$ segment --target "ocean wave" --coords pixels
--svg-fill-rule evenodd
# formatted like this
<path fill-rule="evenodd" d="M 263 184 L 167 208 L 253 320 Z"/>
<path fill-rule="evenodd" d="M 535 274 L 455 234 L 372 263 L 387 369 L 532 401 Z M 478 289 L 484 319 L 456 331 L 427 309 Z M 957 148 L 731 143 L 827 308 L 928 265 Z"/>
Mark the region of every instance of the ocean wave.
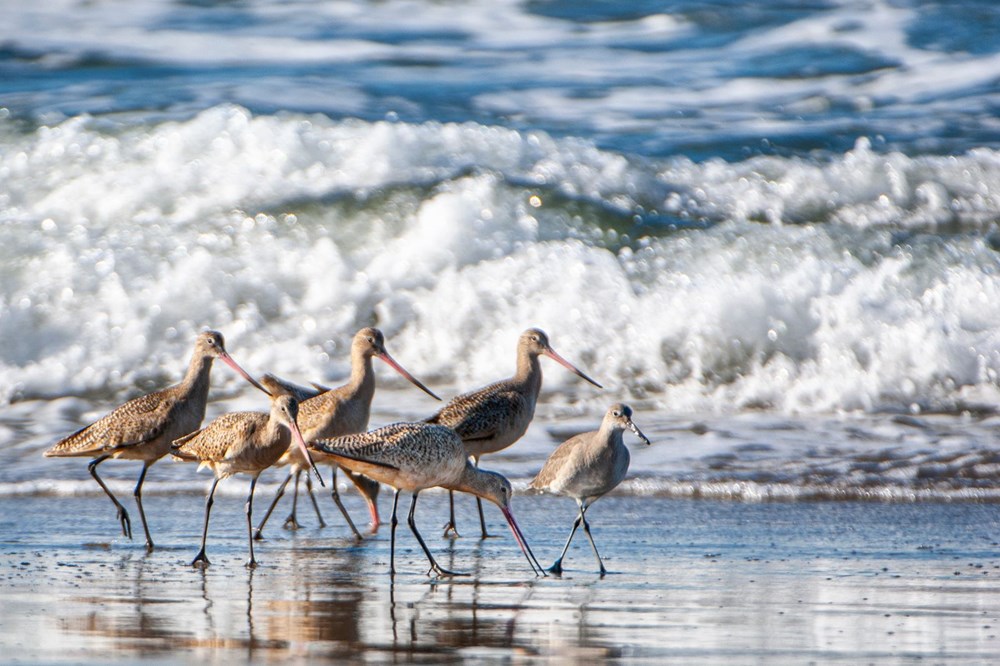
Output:
<path fill-rule="evenodd" d="M 756 408 L 792 412 L 959 409 L 1000 400 L 1000 291 L 994 229 L 1000 204 L 1000 154 L 988 148 L 942 158 L 878 152 L 864 139 L 843 156 L 755 157 L 742 162 L 640 159 L 599 149 L 589 141 L 469 124 L 338 121 L 312 114 L 257 115 L 227 104 L 182 120 L 131 123 L 81 117 L 26 133 L 2 132 L 0 216 L 0 396 L 7 401 L 153 388 L 179 375 L 195 332 L 205 325 L 224 330 L 233 355 L 250 368 L 329 383 L 346 372 L 346 345 L 356 329 L 374 322 L 386 331 L 391 349 L 413 372 L 460 389 L 510 374 L 516 335 L 530 325 L 547 329 L 560 353 L 585 367 L 615 394 L 681 412 L 720 412 Z M 605 396 L 582 390 L 567 373 L 553 372 L 546 379 L 556 401 L 604 405 Z"/>

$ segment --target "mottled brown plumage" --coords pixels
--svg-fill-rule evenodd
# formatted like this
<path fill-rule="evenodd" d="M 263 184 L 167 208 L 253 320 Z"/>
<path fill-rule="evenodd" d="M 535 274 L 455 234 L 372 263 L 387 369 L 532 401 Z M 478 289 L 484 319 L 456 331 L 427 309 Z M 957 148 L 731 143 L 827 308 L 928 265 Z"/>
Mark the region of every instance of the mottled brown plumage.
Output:
<path fill-rule="evenodd" d="M 325 390 L 300 402 L 298 422 L 306 442 L 364 432 L 368 427 L 371 405 L 377 385 L 372 359 L 379 358 L 429 395 L 439 400 L 437 396 L 402 367 L 387 353 L 383 333 L 375 328 L 365 328 L 358 331 L 352 340 L 351 355 L 351 374 L 346 384 L 337 388 Z M 292 465 L 289 475 L 281 485 L 275 498 L 256 531 L 255 538 L 260 538 L 263 527 L 294 474 L 298 488 L 298 476 L 305 467 L 305 460 L 297 448 L 291 446 L 277 465 Z M 369 509 L 373 530 L 377 529 L 380 523 L 377 507 L 378 483 L 362 475 L 346 470 L 347 475 L 365 499 Z M 332 470 L 331 495 L 357 539 L 361 537 L 340 499 L 336 479 L 338 465 L 320 452 L 315 452 L 315 462 L 331 464 Z M 301 394 L 302 390 L 267 374 L 261 381 L 271 390 L 297 392 Z M 298 528 L 295 514 L 295 502 L 293 497 L 293 510 L 285 522 L 286 527 Z"/>
<path fill-rule="evenodd" d="M 496 452 L 508 447 L 524 435 L 533 417 L 542 382 L 542 373 L 539 356 L 548 356 L 590 383 L 601 388 L 599 384 L 556 353 L 550 346 L 547 335 L 539 329 L 527 329 L 519 338 L 517 352 L 517 366 L 514 376 L 471 392 L 460 395 L 452 400 L 426 422 L 448 426 L 455 430 L 461 438 L 468 454 L 476 464 L 482 455 Z M 457 535 L 452 498 L 450 518 L 445 528 L 445 535 L 452 533 Z M 483 538 L 487 535 L 481 502 L 477 499 Z"/>
<path fill-rule="evenodd" d="M 172 441 L 197 429 L 203 420 L 207 402 L 212 362 L 217 358 L 228 364 L 249 382 L 263 390 L 226 352 L 222 334 L 214 331 L 205 331 L 198 336 L 186 374 L 179 384 L 128 401 L 97 421 L 58 442 L 43 454 L 48 457 L 95 457 L 89 466 L 91 474 L 116 506 L 124 535 L 131 538 L 129 514 L 97 474 L 96 467 L 105 460 L 112 458 L 143 461 L 144 465 L 134 492 L 145 532 L 147 550 L 153 548 L 141 501 L 141 489 L 148 467 L 168 453 Z"/>
<path fill-rule="evenodd" d="M 579 513 L 562 553 L 548 571 L 558 574 L 562 572 L 562 563 L 577 528 L 582 524 L 598 562 L 601 575 L 605 574 L 606 570 L 593 540 L 585 514 L 590 504 L 619 485 L 626 475 L 631 458 L 622 438 L 625 429 L 631 430 L 648 445 L 649 441 L 632 421 L 632 409 L 625 404 L 614 404 L 606 413 L 598 430 L 577 435 L 562 443 L 549 457 L 531 484 L 532 488 L 574 498 L 578 502 Z"/>
<path fill-rule="evenodd" d="M 421 490 L 437 486 L 474 494 L 497 504 L 505 516 L 518 543 L 534 570 L 541 571 L 510 510 L 511 485 L 502 475 L 476 468 L 469 460 L 461 440 L 456 433 L 447 427 L 423 423 L 396 423 L 369 432 L 311 442 L 311 449 L 327 454 L 342 467 L 358 472 L 396 489 L 391 520 L 391 552 L 390 573 L 394 573 L 394 549 L 399 493 L 405 490 L 413 494 L 408 523 L 430 562 L 432 571 L 440 575 L 454 575 L 437 564 L 416 528 L 414 517 L 417 496 Z"/>
<path fill-rule="evenodd" d="M 252 501 L 257 478 L 263 470 L 275 464 L 293 442 L 300 446 L 307 461 L 309 454 L 296 422 L 298 404 L 293 397 L 286 395 L 272 395 L 270 415 L 257 412 L 239 412 L 225 414 L 216 419 L 205 428 L 175 441 L 171 448 L 171 454 L 179 460 L 199 462 L 199 467 L 209 467 L 215 475 L 207 500 L 201 550 L 192 563 L 193 566 L 209 566 L 205 551 L 209 518 L 215 490 L 219 481 L 238 473 L 251 474 L 251 482 L 246 508 L 250 555 L 247 566 L 257 566 L 253 550 L 252 525 Z"/>

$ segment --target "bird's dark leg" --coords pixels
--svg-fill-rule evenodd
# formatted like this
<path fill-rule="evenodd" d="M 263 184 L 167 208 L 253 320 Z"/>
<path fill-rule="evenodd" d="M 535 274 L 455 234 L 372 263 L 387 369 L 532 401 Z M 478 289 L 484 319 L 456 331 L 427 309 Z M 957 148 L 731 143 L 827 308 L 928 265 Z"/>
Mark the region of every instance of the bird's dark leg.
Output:
<path fill-rule="evenodd" d="M 454 572 L 444 569 L 436 562 L 417 529 L 414 516 L 415 514 L 415 508 L 419 491 L 413 492 L 413 498 L 408 516 L 408 525 L 424 551 L 431 565 L 431 568 L 428 573 L 433 572 L 440 576 L 453 576 L 468 575 Z"/>
<path fill-rule="evenodd" d="M 301 470 L 296 470 L 294 473 L 295 480 L 291 511 L 284 521 L 283 526 L 288 529 L 296 530 L 300 528 L 300 526 L 297 521 L 297 503 L 300 477 L 301 475 Z"/>
<path fill-rule="evenodd" d="M 486 539 L 490 537 L 487 531 L 483 508 L 482 501 L 480 497 L 476 495 L 476 499 L 479 516 L 481 527 L 481 539 Z M 473 457 L 473 464 L 478 470 L 478 457 Z"/>
<path fill-rule="evenodd" d="M 111 454 L 105 454 L 88 463 L 88 469 L 90 473 L 114 504 L 117 510 L 117 516 L 122 528 L 123 535 L 130 539 L 132 538 L 130 519 L 126 509 L 117 499 L 99 476 L 96 469 L 99 464 L 111 457 Z"/>
<path fill-rule="evenodd" d="M 492 536 L 487 532 L 483 508 L 482 501 L 477 495 L 476 499 L 479 516 L 481 527 L 481 539 L 486 539 Z"/>
<path fill-rule="evenodd" d="M 443 537 L 447 538 L 449 537 L 454 538 L 462 536 L 458 532 L 455 518 L 454 503 L 454 492 L 449 489 L 449 519 L 444 528 Z"/>
<path fill-rule="evenodd" d="M 146 539 L 146 548 L 147 552 L 152 552 L 154 545 L 148 527 L 142 503 L 142 488 L 150 463 L 145 463 L 143 467 L 134 490 L 134 496 L 139 512 Z"/>
<path fill-rule="evenodd" d="M 212 506 L 214 502 L 214 493 L 219 482 L 219 478 L 217 476 L 213 481 L 208 494 L 205 507 L 205 516 L 201 548 L 195 559 L 190 564 L 195 567 L 205 568 L 211 564 L 206 555 L 206 545 L 210 514 Z"/>
<path fill-rule="evenodd" d="M 249 553 L 250 553 L 249 559 L 246 564 L 247 567 L 252 569 L 256 567 L 257 563 L 254 556 L 252 512 L 253 498 L 255 488 L 258 476 L 252 476 L 246 504 L 246 512 L 248 532 Z"/>
<path fill-rule="evenodd" d="M 337 466 L 332 466 L 331 494 L 333 500 L 341 512 L 347 523 L 358 541 L 362 541 L 362 536 L 356 527 L 342 502 L 339 493 L 337 481 Z"/>
<path fill-rule="evenodd" d="M 326 524 L 323 518 L 313 491 L 313 484 L 311 480 L 311 476 L 307 472 L 306 479 L 306 488 L 318 520 L 320 528 L 326 527 Z"/>
<path fill-rule="evenodd" d="M 254 539 L 260 540 L 263 538 L 262 531 L 265 525 L 279 501 L 283 496 L 287 486 L 292 477 L 294 472 L 291 470 L 286 478 L 279 487 L 273 500 L 260 523 L 255 530 Z"/>
<path fill-rule="evenodd" d="M 398 523 L 397 513 L 398 501 L 401 490 L 396 489 L 394 496 L 392 512 L 390 522 L 391 529 L 390 534 L 390 574 L 392 577 L 395 573 L 394 558 L 396 528 Z"/>
<path fill-rule="evenodd" d="M 581 512 L 574 522 L 571 532 L 559 557 L 547 571 L 558 575 L 563 572 L 562 565 L 563 560 L 569 548 L 576 531 L 582 522 L 583 518 L 582 507 Z"/>
<path fill-rule="evenodd" d="M 585 514 L 587 509 L 586 505 L 581 507 L 580 518 L 582 521 L 584 531 L 589 541 L 599 565 L 600 575 L 604 576 L 607 572 L 592 536 L 589 525 L 586 519 Z"/>

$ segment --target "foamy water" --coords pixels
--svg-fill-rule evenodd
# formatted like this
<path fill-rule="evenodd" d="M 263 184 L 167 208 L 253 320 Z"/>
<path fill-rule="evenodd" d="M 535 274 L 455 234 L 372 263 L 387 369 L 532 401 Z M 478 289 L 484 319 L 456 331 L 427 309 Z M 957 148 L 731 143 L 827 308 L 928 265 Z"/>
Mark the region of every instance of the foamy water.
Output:
<path fill-rule="evenodd" d="M 947 44 L 928 35 L 931 18 L 902 3 L 845 3 L 814 10 L 735 8 L 732 23 L 678 6 L 650 12 L 473 2 L 459 12 L 433 4 L 390 2 L 369 6 L 258 2 L 238 7 L 192 7 L 152 1 L 120 5 L 19 5 L 0 29 L 4 82 L 0 123 L 0 353 L 0 440 L 20 461 L 0 474 L 6 492 L 76 492 L 54 480 L 74 464 L 37 459 L 44 447 L 127 397 L 177 380 L 200 328 L 222 329 L 233 356 L 251 371 L 333 384 L 345 375 L 350 337 L 363 325 L 382 327 L 394 357 L 445 396 L 511 374 L 515 339 L 529 325 L 546 329 L 556 349 L 606 386 L 600 393 L 549 363 L 538 424 L 499 466 L 524 482 L 557 440 L 547 430 L 594 428 L 608 403 L 625 399 L 638 407 L 639 426 L 668 442 L 696 421 L 715 433 L 729 419 L 763 420 L 713 444 L 732 458 L 717 462 L 706 437 L 689 431 L 681 438 L 691 457 L 642 451 L 632 492 L 772 498 L 813 493 L 852 498 L 956 494 L 988 495 L 992 422 L 979 420 L 998 402 L 1000 156 L 994 119 L 996 51 L 982 45 L 982 25 L 954 17 Z M 435 406 L 404 391 L 402 380 L 378 368 L 391 397 L 376 407 L 381 423 L 429 414 Z M 891 421 L 892 415 L 942 412 L 960 467 L 933 467 L 937 431 Z M 259 409 L 232 373 L 220 367 L 214 374 L 215 414 L 233 405 Z M 909 462 L 863 477 L 856 465 L 897 441 Z M 856 437 L 855 419 L 889 429 L 874 441 Z M 174 489 L 191 470 L 161 464 Z M 813 460 L 818 438 L 828 440 L 833 452 Z"/>

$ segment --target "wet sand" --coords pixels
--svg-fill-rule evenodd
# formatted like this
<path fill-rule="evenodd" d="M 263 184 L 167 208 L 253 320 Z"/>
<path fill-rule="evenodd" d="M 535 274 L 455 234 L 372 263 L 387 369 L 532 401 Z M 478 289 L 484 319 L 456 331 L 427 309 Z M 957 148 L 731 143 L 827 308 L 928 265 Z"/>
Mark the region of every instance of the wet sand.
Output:
<path fill-rule="evenodd" d="M 746 504 L 613 495 L 598 502 L 588 514 L 610 573 L 601 579 L 583 533 L 577 534 L 562 577 L 534 578 L 497 510 L 488 511 L 494 539 L 478 539 L 472 499 L 460 498 L 462 538 L 450 542 L 439 535 L 446 513 L 446 494 L 422 493 L 416 520 L 442 565 L 472 575 L 450 579 L 428 579 L 424 556 L 403 522 L 399 527 L 396 578 L 388 575 L 389 529 L 355 546 L 327 497 L 321 497 L 328 528 L 320 529 L 309 505 L 300 505 L 301 531 L 281 529 L 287 505 L 278 508 L 257 553 L 261 567 L 248 571 L 241 481 L 233 481 L 213 509 L 208 552 L 213 564 L 205 573 L 188 566 L 198 547 L 203 506 L 201 496 L 150 494 L 145 502 L 158 548 L 147 557 L 140 538 L 131 543 L 116 537 L 114 512 L 105 497 L 20 497 L 0 499 L 0 648 L 6 663 L 66 663 L 231 661 L 504 662 L 607 660 L 655 663 L 988 663 L 1000 655 L 1000 565 L 995 504 L 790 503 Z M 537 556 L 547 565 L 559 554 L 575 512 L 572 500 L 518 494 L 514 510 Z M 347 505 L 357 517 L 364 515 L 360 500 L 350 494 Z M 387 520 L 392 496 L 383 494 L 383 517 Z"/>

